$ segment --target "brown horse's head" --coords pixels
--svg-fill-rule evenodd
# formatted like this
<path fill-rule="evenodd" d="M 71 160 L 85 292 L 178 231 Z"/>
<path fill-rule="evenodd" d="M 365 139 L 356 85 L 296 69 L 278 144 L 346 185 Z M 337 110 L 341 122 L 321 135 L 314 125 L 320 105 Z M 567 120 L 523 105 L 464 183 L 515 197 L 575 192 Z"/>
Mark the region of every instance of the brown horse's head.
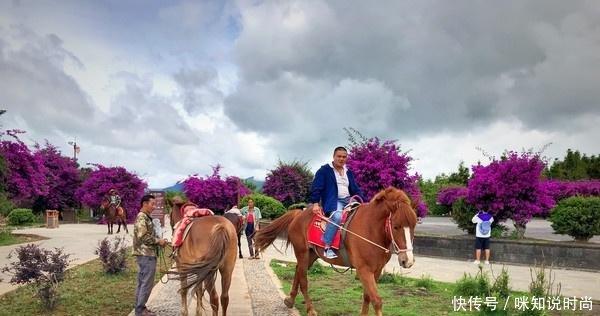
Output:
<path fill-rule="evenodd" d="M 417 217 L 410 200 L 404 191 L 391 187 L 379 192 L 371 201 L 376 207 L 383 209 L 384 214 L 390 218 L 390 222 L 389 227 L 391 232 L 389 237 L 392 242 L 392 247 L 394 251 L 398 253 L 398 259 L 401 266 L 405 268 L 410 268 L 414 263 L 413 246 L 414 232 L 417 221 Z"/>
<path fill-rule="evenodd" d="M 173 230 L 175 224 L 182 219 L 181 209 L 184 204 L 186 203 L 183 199 L 176 195 L 173 199 L 169 200 L 168 201 L 168 202 L 171 207 L 170 219 L 170 223 Z"/>

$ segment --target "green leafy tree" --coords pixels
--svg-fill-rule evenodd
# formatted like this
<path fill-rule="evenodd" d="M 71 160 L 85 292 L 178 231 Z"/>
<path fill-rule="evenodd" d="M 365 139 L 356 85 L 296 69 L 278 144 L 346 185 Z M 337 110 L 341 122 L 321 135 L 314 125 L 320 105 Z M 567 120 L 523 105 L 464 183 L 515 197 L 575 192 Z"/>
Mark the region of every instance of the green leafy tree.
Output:
<path fill-rule="evenodd" d="M 570 180 L 595 179 L 600 179 L 600 156 L 593 155 L 589 157 L 585 154 L 582 155 L 578 150 L 573 151 L 572 149 L 568 149 L 566 155 L 563 160 L 555 159 L 551 166 L 546 171 L 546 176 L 553 179 Z"/>

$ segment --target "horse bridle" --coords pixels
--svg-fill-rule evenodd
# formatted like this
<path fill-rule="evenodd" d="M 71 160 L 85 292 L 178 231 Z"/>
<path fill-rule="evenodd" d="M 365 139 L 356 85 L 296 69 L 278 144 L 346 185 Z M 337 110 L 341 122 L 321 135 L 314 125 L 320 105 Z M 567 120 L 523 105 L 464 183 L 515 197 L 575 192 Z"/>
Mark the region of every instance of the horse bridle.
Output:
<path fill-rule="evenodd" d="M 402 227 L 404 232 L 405 238 L 405 243 L 408 244 L 409 239 L 410 241 L 411 247 L 407 247 L 403 249 L 402 250 L 396 242 L 394 237 L 391 223 L 392 221 L 392 212 L 390 212 L 390 213 L 387 220 L 386 221 L 386 227 L 389 232 L 391 241 L 390 250 L 393 254 L 397 254 L 402 253 L 411 252 L 413 251 L 413 247 L 412 247 L 414 239 L 415 238 L 411 238 L 410 233 L 410 228 L 408 227 Z"/>

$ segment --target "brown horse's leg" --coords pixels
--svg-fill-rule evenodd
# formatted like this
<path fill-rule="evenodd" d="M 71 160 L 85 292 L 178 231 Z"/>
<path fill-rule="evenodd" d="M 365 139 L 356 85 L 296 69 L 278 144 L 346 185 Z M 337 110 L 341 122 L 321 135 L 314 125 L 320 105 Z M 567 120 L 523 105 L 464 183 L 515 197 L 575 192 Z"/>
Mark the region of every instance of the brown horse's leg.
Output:
<path fill-rule="evenodd" d="M 378 295 L 376 285 L 375 276 L 373 272 L 362 269 L 357 269 L 357 274 L 358 274 L 362 284 L 364 293 L 367 295 L 375 310 L 375 314 L 378 316 L 382 316 L 382 298 Z M 364 304 L 364 298 L 363 300 L 363 310 L 361 311 L 361 315 L 369 315 L 363 312 L 365 311 Z M 368 306 L 367 311 L 368 313 Z"/>
<path fill-rule="evenodd" d="M 363 289 L 363 302 L 361 310 L 361 315 L 368 315 L 370 302 L 370 298 L 366 290 L 367 289 Z M 379 270 L 375 272 L 374 277 L 377 283 L 377 281 L 381 275 L 382 269 L 379 269 Z"/>
<path fill-rule="evenodd" d="M 241 234 L 242 236 L 241 230 L 237 235 L 238 239 L 238 243 L 239 257 L 241 260 L 243 257 L 241 247 Z"/>
<path fill-rule="evenodd" d="M 116 233 L 118 234 L 120 233 L 121 225 L 121 221 L 120 217 L 116 217 L 118 225 L 118 229 Z"/>
<path fill-rule="evenodd" d="M 317 314 L 308 293 L 308 286 L 307 273 L 308 267 L 310 263 L 310 252 L 305 248 L 303 252 L 300 248 L 297 252 L 295 248 L 296 259 L 297 257 L 297 263 L 296 276 L 298 280 L 299 285 L 304 298 L 308 316 L 316 316 Z M 292 297 L 292 293 L 290 293 L 290 300 Z"/>
<path fill-rule="evenodd" d="M 228 315 L 227 314 L 227 310 L 229 302 L 229 291 L 231 284 L 232 279 L 232 274 L 235 267 L 235 256 L 233 256 L 233 260 L 226 259 L 224 266 L 220 268 L 221 282 L 221 299 L 220 297 L 221 302 L 222 312 L 224 316 Z"/>
<path fill-rule="evenodd" d="M 188 315 L 187 296 L 187 289 L 183 289 L 186 287 L 187 283 L 186 278 L 187 280 L 187 275 L 182 275 L 181 284 L 181 292 L 180 290 L 181 298 L 181 306 L 180 313 L 182 316 L 186 316 Z"/>

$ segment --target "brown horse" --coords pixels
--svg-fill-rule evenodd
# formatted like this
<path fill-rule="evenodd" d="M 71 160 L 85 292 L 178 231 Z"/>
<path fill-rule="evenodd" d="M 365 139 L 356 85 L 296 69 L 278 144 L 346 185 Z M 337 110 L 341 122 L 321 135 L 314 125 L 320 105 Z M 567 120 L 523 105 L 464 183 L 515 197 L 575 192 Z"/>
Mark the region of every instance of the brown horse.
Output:
<path fill-rule="evenodd" d="M 218 315 L 219 303 L 219 296 L 215 287 L 216 277 L 219 270 L 221 278 L 221 295 L 220 300 L 223 315 L 226 315 L 229 301 L 229 291 L 233 271 L 236 261 L 236 230 L 232 223 L 224 217 L 218 216 L 205 216 L 195 219 L 190 223 L 191 227 L 187 236 L 178 250 L 175 258 L 177 279 L 181 281 L 180 291 L 181 299 L 181 315 L 187 315 L 187 292 L 191 289 L 195 293 L 197 302 L 196 314 L 201 316 L 203 307 L 202 300 L 205 291 L 209 292 L 212 311 L 214 316 Z M 181 206 L 184 204 L 175 202 L 173 206 L 170 218 L 173 225 L 182 219 Z"/>
<path fill-rule="evenodd" d="M 107 221 L 108 235 L 113 234 L 113 225 L 116 221 L 118 223 L 118 227 L 117 234 L 119 233 L 121 228 L 121 224 L 123 224 L 126 234 L 128 231 L 126 220 L 126 212 L 123 208 L 123 213 L 119 214 L 118 210 L 114 205 L 110 204 L 110 202 L 106 197 L 102 202 L 100 207 L 103 211 L 106 216 Z"/>
<path fill-rule="evenodd" d="M 237 235 L 238 241 L 237 239 L 239 254 L 239 259 L 243 258 L 242 252 L 241 249 L 241 236 L 244 226 L 244 221 L 242 216 L 233 213 L 229 213 L 225 212 L 223 216 L 232 222 L 232 223 L 236 229 L 237 233 Z"/>
<path fill-rule="evenodd" d="M 390 259 L 393 252 L 398 254 L 398 260 L 402 267 L 409 268 L 414 264 L 414 258 L 412 252 L 412 241 L 417 220 L 416 214 L 407 195 L 402 191 L 395 188 L 388 188 L 378 193 L 369 203 L 363 204 L 357 209 L 354 217 L 348 226 L 348 230 L 378 245 L 376 246 L 350 233 L 345 237 L 344 246 L 347 251 L 351 266 L 355 267 L 363 287 L 363 300 L 361 315 L 368 315 L 369 303 L 373 305 L 376 315 L 382 315 L 382 300 L 377 291 L 376 282 L 380 276 L 383 268 Z M 261 251 L 268 247 L 279 235 L 287 235 L 287 244 L 293 245 L 297 263 L 294 279 L 290 294 L 284 301 L 286 305 L 291 308 L 294 304 L 300 286 L 304 298 L 308 315 L 317 315 L 308 293 L 307 270 L 318 257 L 329 263 L 340 266 L 346 265 L 340 255 L 337 259 L 324 259 L 322 248 L 309 247 L 307 240 L 307 230 L 313 216 L 311 205 L 306 211 L 291 210 L 258 232 L 255 238 L 255 243 Z"/>

